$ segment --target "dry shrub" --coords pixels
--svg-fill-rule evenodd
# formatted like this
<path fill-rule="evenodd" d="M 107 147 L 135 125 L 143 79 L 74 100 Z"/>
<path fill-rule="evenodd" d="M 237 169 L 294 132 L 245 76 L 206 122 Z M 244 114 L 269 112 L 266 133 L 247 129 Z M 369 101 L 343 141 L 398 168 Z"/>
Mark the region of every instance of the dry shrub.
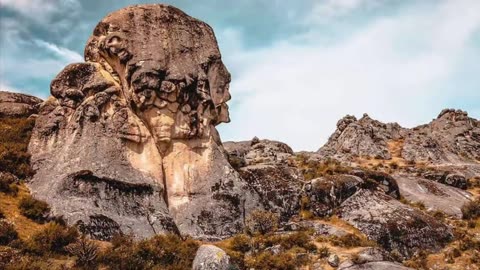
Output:
<path fill-rule="evenodd" d="M 86 267 L 90 269 L 94 267 L 97 263 L 97 260 L 99 249 L 98 245 L 93 241 L 85 237 L 81 237 L 77 242 L 72 243 L 64 248 L 71 254 L 76 257 L 76 265 L 82 267 Z"/>
<path fill-rule="evenodd" d="M 245 253 L 251 250 L 251 240 L 247 235 L 243 234 L 239 234 L 239 235 L 234 236 L 231 241 L 231 245 L 230 248 L 235 251 Z"/>
<path fill-rule="evenodd" d="M 36 254 L 42 255 L 49 252 L 58 253 L 66 253 L 65 247 L 70 244 L 76 241 L 79 235 L 77 230 L 73 227 L 68 227 L 64 225 L 59 224 L 55 222 L 49 222 L 43 229 L 43 230 L 35 234 L 29 239 L 27 240 L 26 245 L 27 250 Z"/>
<path fill-rule="evenodd" d="M 18 238 L 18 234 L 15 229 L 13 225 L 5 220 L 0 220 L 0 245 L 7 245 L 11 243 L 14 240 Z"/>
<path fill-rule="evenodd" d="M 330 243 L 331 243 L 336 246 L 347 247 L 361 247 L 374 246 L 375 244 L 374 242 L 363 238 L 358 236 L 354 234 L 349 233 L 341 236 L 332 236 L 328 239 Z"/>
<path fill-rule="evenodd" d="M 47 203 L 43 201 L 38 200 L 29 195 L 21 199 L 18 206 L 21 214 L 35 221 L 39 221 L 40 222 L 45 220 L 46 216 L 50 210 L 50 209 Z"/>
<path fill-rule="evenodd" d="M 327 175 L 340 174 L 347 174 L 352 171 L 352 168 L 341 164 L 338 160 L 332 159 L 326 159 L 321 161 L 309 160 L 307 156 L 301 154 L 296 156 L 296 161 L 298 165 L 296 165 L 300 168 L 305 180 L 312 180 L 312 179 Z"/>
<path fill-rule="evenodd" d="M 245 262 L 247 269 L 269 270 L 269 269 L 284 270 L 292 270 L 297 269 L 298 265 L 293 254 L 283 252 L 275 255 L 267 251 L 264 251 L 257 254 L 254 254 L 246 257 Z"/>
<path fill-rule="evenodd" d="M 30 156 L 27 151 L 28 145 L 35 120 L 22 118 L 0 118 L 0 167 L 2 170 L 13 174 L 20 178 L 25 178 L 33 175 L 33 171 L 30 166 Z"/>
<path fill-rule="evenodd" d="M 154 269 L 175 270 L 190 269 L 195 255 L 198 248 L 198 243 L 191 239 L 182 240 L 178 235 L 168 234 L 170 235 L 158 235 L 150 239 L 138 242 L 134 242 L 130 236 L 115 236 L 113 246 L 102 253 L 100 261 L 111 269 L 121 270 L 140 269 Z"/>
<path fill-rule="evenodd" d="M 330 256 L 330 252 L 331 253 L 329 248 L 325 246 L 321 246 L 318 250 L 319 257 L 322 258 L 326 258 Z"/>
<path fill-rule="evenodd" d="M 246 226 L 247 232 L 252 235 L 265 234 L 273 232 L 277 230 L 279 223 L 279 216 L 274 213 L 262 210 L 255 210 L 250 213 L 245 222 Z"/>
<path fill-rule="evenodd" d="M 1 192 L 15 196 L 17 195 L 19 189 L 18 188 L 17 183 L 18 179 L 12 175 L 8 173 L 5 173 L 0 171 L 0 192 Z"/>
<path fill-rule="evenodd" d="M 463 219 L 474 219 L 480 217 L 480 198 L 478 198 L 465 204 L 461 207 L 462 215 Z"/>

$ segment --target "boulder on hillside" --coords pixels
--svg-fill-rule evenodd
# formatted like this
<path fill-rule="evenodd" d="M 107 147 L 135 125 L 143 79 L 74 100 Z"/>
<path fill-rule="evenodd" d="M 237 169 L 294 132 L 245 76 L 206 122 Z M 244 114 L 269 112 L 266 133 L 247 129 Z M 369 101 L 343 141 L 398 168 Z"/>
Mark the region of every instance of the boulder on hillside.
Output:
<path fill-rule="evenodd" d="M 365 189 L 361 189 L 342 203 L 342 205 L 336 210 L 340 217 L 367 235 L 368 238 L 375 241 L 386 250 L 391 251 L 396 250 L 401 254 L 407 258 L 412 256 L 417 250 L 424 250 L 437 251 L 444 247 L 447 243 L 453 239 L 453 234 L 450 228 L 435 218 L 401 203 L 389 196 L 381 192 Z"/>
<path fill-rule="evenodd" d="M 351 175 L 329 175 L 323 177 L 312 179 L 309 183 L 305 185 L 304 192 L 305 195 L 308 199 L 308 209 L 317 216 L 323 217 L 331 214 L 335 208 L 341 205 L 341 203 L 361 189 L 361 185 L 365 182 L 361 178 Z"/>
<path fill-rule="evenodd" d="M 226 252 L 219 248 L 213 245 L 202 245 L 197 251 L 196 255 L 193 262 L 192 270 L 228 270 L 230 266 L 230 257 L 226 253 Z"/>
<path fill-rule="evenodd" d="M 3 91 L 0 91 L 0 117 L 27 117 L 38 112 L 39 107 L 42 102 L 42 100 L 33 96 L 19 93 L 15 93 Z"/>
<path fill-rule="evenodd" d="M 399 186 L 400 194 L 409 201 L 423 203 L 428 210 L 436 211 L 440 211 L 448 215 L 458 218 L 462 217 L 461 209 L 463 205 L 473 199 L 473 195 L 467 192 L 457 188 L 449 186 L 433 181 L 419 177 L 405 175 L 403 174 L 393 175 Z"/>

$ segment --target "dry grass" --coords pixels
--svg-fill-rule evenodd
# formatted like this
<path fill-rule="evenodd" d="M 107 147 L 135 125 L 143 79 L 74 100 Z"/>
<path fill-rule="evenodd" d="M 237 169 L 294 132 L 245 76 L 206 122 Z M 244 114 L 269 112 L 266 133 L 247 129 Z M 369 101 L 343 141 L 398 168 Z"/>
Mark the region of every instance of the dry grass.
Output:
<path fill-rule="evenodd" d="M 34 234 L 42 230 L 42 229 L 46 225 L 42 225 L 35 222 L 22 215 L 18 207 L 19 202 L 22 198 L 30 195 L 28 188 L 23 184 L 19 184 L 19 191 L 17 196 L 8 195 L 4 193 L 0 193 L 0 208 L 5 216 L 7 220 L 13 223 L 21 239 L 25 240 Z"/>
<path fill-rule="evenodd" d="M 363 168 L 371 169 L 386 172 L 391 172 L 399 168 L 411 167 L 412 166 L 417 166 L 417 164 L 413 164 L 402 158 L 401 153 L 403 148 L 404 142 L 403 138 L 398 140 L 392 140 L 387 143 L 388 150 L 392 157 L 390 160 L 379 159 L 375 158 L 365 157 L 358 157 L 355 161 L 356 165 Z"/>

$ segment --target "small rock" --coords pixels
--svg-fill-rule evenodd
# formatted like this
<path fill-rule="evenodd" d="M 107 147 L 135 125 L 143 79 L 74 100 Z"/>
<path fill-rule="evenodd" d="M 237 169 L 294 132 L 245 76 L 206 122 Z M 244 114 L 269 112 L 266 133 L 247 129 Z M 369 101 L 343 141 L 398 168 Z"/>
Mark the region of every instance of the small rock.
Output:
<path fill-rule="evenodd" d="M 193 260 L 192 270 L 225 270 L 229 269 L 230 263 L 230 259 L 228 255 L 221 249 L 213 245 L 202 245 L 198 250 L 195 257 L 194 262 Z"/>
<path fill-rule="evenodd" d="M 324 270 L 324 269 L 321 264 L 320 262 L 317 262 L 313 264 L 311 269 L 314 270 Z"/>
<path fill-rule="evenodd" d="M 329 256 L 327 261 L 330 266 L 334 267 L 338 267 L 339 265 L 339 257 L 335 254 L 333 254 Z"/>
<path fill-rule="evenodd" d="M 281 245 L 275 245 L 271 247 L 265 249 L 266 251 L 270 251 L 272 254 L 276 255 L 280 253 L 282 249 Z"/>

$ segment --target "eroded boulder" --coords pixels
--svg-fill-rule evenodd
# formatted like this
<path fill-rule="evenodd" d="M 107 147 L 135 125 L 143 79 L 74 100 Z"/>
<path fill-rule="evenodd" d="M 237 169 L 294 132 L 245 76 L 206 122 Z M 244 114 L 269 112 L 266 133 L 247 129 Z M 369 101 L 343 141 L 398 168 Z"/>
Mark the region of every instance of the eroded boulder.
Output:
<path fill-rule="evenodd" d="M 458 218 L 462 218 L 462 213 L 461 209 L 463 205 L 473 199 L 473 195 L 463 190 L 449 186 L 433 181 L 419 177 L 398 174 L 394 176 L 399 186 L 401 195 L 407 200 L 412 202 L 423 203 L 428 210 L 435 211 L 440 211 L 448 215 Z"/>
<path fill-rule="evenodd" d="M 293 165 L 290 161 L 294 154 L 291 148 L 284 143 L 276 141 L 266 140 L 261 140 L 256 137 L 250 141 L 236 142 L 228 142 L 224 143 L 224 147 L 228 155 L 230 163 L 237 169 L 241 176 L 248 184 L 259 196 L 259 200 L 265 209 L 280 214 L 281 221 L 286 221 L 292 216 L 299 213 L 300 209 L 300 200 L 302 195 L 303 177 L 299 169 Z"/>
<path fill-rule="evenodd" d="M 437 251 L 454 238 L 450 227 L 435 218 L 401 203 L 389 196 L 381 192 L 367 189 L 361 189 L 342 203 L 338 210 L 340 217 L 358 229 L 385 249 L 389 251 L 395 250 L 406 257 L 411 257 L 417 250 L 426 250 Z"/>
<path fill-rule="evenodd" d="M 192 267 L 192 270 L 228 270 L 230 266 L 230 259 L 226 252 L 219 248 L 213 245 L 202 245 L 198 250 L 194 259 Z"/>
<path fill-rule="evenodd" d="M 215 126 L 223 122 L 229 122 L 228 109 L 230 75 L 223 63 L 213 31 L 210 26 L 169 5 L 153 4 L 131 6 L 111 13 L 99 22 L 85 47 L 85 63 L 69 64 L 51 83 L 51 97 L 42 104 L 29 148 L 36 173 L 29 185 L 35 196 L 48 202 L 52 207 L 53 214 L 63 216 L 69 224 L 78 224 L 92 235 L 107 238 L 114 230 L 145 237 L 164 232 L 174 232 L 203 239 L 220 239 L 242 231 L 245 212 L 257 206 L 258 199 L 228 162 Z"/>
<path fill-rule="evenodd" d="M 42 101 L 41 99 L 25 94 L 8 92 L 4 91 L 0 91 L 0 117 L 27 117 L 38 112 L 39 106 Z"/>

